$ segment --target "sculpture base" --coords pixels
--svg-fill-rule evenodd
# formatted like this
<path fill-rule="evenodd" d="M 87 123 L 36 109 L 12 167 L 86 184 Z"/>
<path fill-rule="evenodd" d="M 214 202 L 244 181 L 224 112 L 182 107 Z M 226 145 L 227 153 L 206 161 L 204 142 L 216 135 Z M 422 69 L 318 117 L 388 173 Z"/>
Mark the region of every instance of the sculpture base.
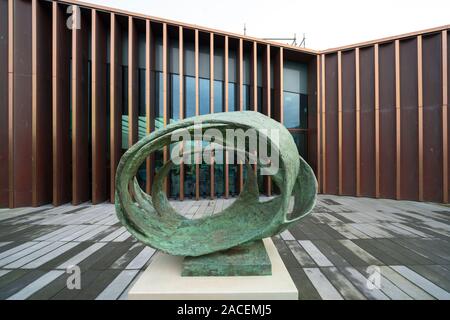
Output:
<path fill-rule="evenodd" d="M 172 256 L 158 252 L 149 267 L 143 272 L 128 293 L 128 298 L 132 300 L 243 300 L 298 300 L 298 291 L 271 239 L 267 238 L 263 241 L 272 265 L 272 275 L 264 276 L 206 277 L 181 277 L 183 257 Z"/>
<path fill-rule="evenodd" d="M 182 276 L 255 276 L 272 275 L 271 263 L 265 247 L 262 240 L 258 240 L 244 245 L 234 247 L 227 250 L 197 257 L 185 257 L 183 263 Z"/>

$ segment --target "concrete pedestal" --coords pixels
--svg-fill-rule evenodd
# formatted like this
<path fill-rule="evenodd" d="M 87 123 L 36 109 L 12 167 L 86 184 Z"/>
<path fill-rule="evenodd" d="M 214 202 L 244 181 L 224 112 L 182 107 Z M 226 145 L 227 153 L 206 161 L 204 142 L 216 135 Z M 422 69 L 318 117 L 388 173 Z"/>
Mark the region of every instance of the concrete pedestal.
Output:
<path fill-rule="evenodd" d="M 298 291 L 287 270 L 271 239 L 267 238 L 263 240 L 272 264 L 272 276 L 244 276 L 222 277 L 181 277 L 183 257 L 179 257 L 158 253 L 152 262 L 135 283 L 128 293 L 128 298 L 132 300 L 246 300 L 298 300 Z"/>

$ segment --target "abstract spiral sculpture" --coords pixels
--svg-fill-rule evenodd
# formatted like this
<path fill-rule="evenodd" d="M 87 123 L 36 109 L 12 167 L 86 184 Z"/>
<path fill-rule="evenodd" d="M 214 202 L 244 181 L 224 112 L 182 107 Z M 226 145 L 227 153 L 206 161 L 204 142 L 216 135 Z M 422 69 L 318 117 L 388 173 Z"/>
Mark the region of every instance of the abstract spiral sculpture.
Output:
<path fill-rule="evenodd" d="M 220 251 L 279 234 L 308 214 L 314 208 L 317 191 L 317 182 L 312 169 L 299 155 L 293 137 L 283 125 L 257 112 L 244 111 L 212 114 L 186 119 L 169 125 L 146 136 L 130 148 L 122 157 L 118 166 L 116 176 L 116 212 L 119 219 L 132 235 L 145 244 L 169 254 L 194 257 Z M 151 197 L 141 189 L 135 177 L 140 166 L 150 154 L 172 144 L 171 136 L 176 130 L 185 129 L 193 133 L 195 121 L 202 121 L 202 131 L 213 127 L 223 132 L 227 129 L 255 129 L 260 133 L 259 129 L 279 130 L 279 158 L 280 168 L 277 174 L 272 176 L 272 180 L 279 188 L 281 194 L 266 202 L 260 202 L 256 173 L 248 167 L 246 182 L 244 188 L 235 202 L 218 214 L 197 219 L 189 219 L 176 212 L 169 202 L 164 190 L 164 180 L 173 165 L 172 161 L 166 162 L 155 175 Z M 288 213 L 289 204 L 293 195 L 294 199 L 293 211 Z"/>

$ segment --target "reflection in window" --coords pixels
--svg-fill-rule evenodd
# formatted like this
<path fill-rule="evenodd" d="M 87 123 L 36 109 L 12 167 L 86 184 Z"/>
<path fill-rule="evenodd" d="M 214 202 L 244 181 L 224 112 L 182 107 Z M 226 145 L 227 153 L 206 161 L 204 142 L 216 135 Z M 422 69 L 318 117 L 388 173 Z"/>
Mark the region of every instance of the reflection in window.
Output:
<path fill-rule="evenodd" d="M 128 135 L 129 130 L 128 107 L 128 67 L 126 66 L 122 66 L 122 150 L 124 151 L 128 149 Z"/>
<path fill-rule="evenodd" d="M 138 108 L 139 112 L 138 119 L 138 133 L 139 139 L 145 138 L 146 134 L 146 126 L 147 122 L 146 113 L 146 101 L 145 97 L 146 79 L 145 74 L 146 70 L 141 68 L 138 71 L 138 81 L 139 85 L 138 90 Z M 137 175 L 141 188 L 145 188 L 146 178 L 146 162 L 143 162 L 138 171 L 138 175 Z"/>
<path fill-rule="evenodd" d="M 179 91 L 180 87 L 178 74 L 170 74 L 170 84 L 169 88 L 170 92 L 170 123 L 177 122 L 180 118 L 180 106 Z M 173 165 L 169 176 L 170 186 L 170 196 L 175 198 L 179 197 L 180 183 L 180 165 Z M 175 144 L 170 145 L 170 155 Z"/>
<path fill-rule="evenodd" d="M 155 108 L 154 113 L 155 111 L 155 121 L 154 126 L 156 131 L 157 130 L 163 128 L 164 113 L 163 96 L 163 76 L 162 72 L 155 72 L 155 78 L 154 76 L 155 82 Z"/>
<path fill-rule="evenodd" d="M 180 119 L 180 97 L 179 93 L 180 89 L 179 80 L 179 75 L 177 74 L 171 74 L 170 77 L 170 93 L 171 91 L 170 98 L 170 123 L 171 123 Z"/>
<path fill-rule="evenodd" d="M 291 132 L 293 136 L 295 142 L 297 146 L 299 153 L 302 158 L 307 159 L 307 133 L 305 132 Z"/>
<path fill-rule="evenodd" d="M 296 129 L 300 128 L 300 94 L 296 93 L 288 92 L 285 91 L 284 94 L 283 115 L 284 125 L 289 129 Z"/>
<path fill-rule="evenodd" d="M 184 110 L 186 119 L 187 118 L 195 116 L 196 109 L 195 111 L 196 102 L 195 99 L 196 99 L 195 94 L 195 77 L 185 76 L 185 82 L 184 80 L 185 90 L 185 112 Z"/>
<path fill-rule="evenodd" d="M 223 82 L 221 81 L 215 80 L 214 83 L 214 112 L 216 113 L 220 112 L 224 112 L 223 95 Z"/>
<path fill-rule="evenodd" d="M 228 110 L 229 112 L 236 111 L 236 84 L 231 82 L 228 85 Z"/>
<path fill-rule="evenodd" d="M 199 81 L 199 101 L 200 115 L 210 114 L 210 83 L 209 79 L 204 79 L 200 78 Z"/>
<path fill-rule="evenodd" d="M 257 100 L 258 98 L 257 104 L 258 102 L 258 106 L 257 108 L 258 112 L 263 113 L 263 88 L 259 86 L 258 85 L 257 92 L 257 96 L 258 94 Z"/>
<path fill-rule="evenodd" d="M 250 90 L 250 86 L 248 85 L 243 85 L 243 110 L 252 111 L 254 110 L 250 103 L 251 99 L 250 100 L 251 95 Z"/>

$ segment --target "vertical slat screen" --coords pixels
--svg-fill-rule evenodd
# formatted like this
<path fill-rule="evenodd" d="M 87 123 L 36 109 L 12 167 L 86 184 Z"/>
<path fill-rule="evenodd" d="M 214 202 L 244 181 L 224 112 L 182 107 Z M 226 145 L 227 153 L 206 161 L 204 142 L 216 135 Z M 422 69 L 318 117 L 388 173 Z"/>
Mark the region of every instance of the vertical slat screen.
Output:
<path fill-rule="evenodd" d="M 53 205 L 58 206 L 71 200 L 71 162 L 70 158 L 71 152 L 71 143 L 69 134 L 70 122 L 70 66 L 71 44 L 71 33 L 66 24 L 64 8 L 56 2 L 52 2 L 53 15 L 52 26 L 52 173 L 53 195 Z"/>
<path fill-rule="evenodd" d="M 130 17 L 128 19 L 128 124 L 129 128 L 128 137 L 128 147 L 130 147 L 136 143 L 138 139 L 138 69 L 138 43 L 136 26 L 134 18 Z"/>
<path fill-rule="evenodd" d="M 91 184 L 89 162 L 89 113 L 88 106 L 89 102 L 88 89 L 88 50 L 89 32 L 85 29 L 90 28 L 88 15 L 83 13 L 83 9 L 78 10 L 74 10 L 74 16 L 81 14 L 81 28 L 73 28 L 72 33 L 72 128 L 72 204 L 79 204 L 90 199 L 90 190 Z"/>
<path fill-rule="evenodd" d="M 115 175 L 117 166 L 121 157 L 122 133 L 122 72 L 121 68 L 122 60 L 122 30 L 117 15 L 111 13 L 111 27 L 110 74 L 110 162 L 111 160 L 110 168 L 111 172 L 110 177 L 110 194 L 111 202 L 114 203 L 115 193 Z"/>
<path fill-rule="evenodd" d="M 8 26 L 9 22 L 8 11 L 8 1 L 2 0 L 4 1 L 0 1 L 0 162 L 3 164 L 0 167 L 0 207 L 8 207 L 10 203 L 9 202 L 9 135 L 8 130 L 9 128 L 8 123 L 9 119 L 8 90 L 8 45 L 9 37 L 8 33 L 9 29 Z"/>
<path fill-rule="evenodd" d="M 107 27 L 104 22 L 98 11 L 92 9 L 92 104 L 92 124 L 91 128 L 92 132 L 92 204 L 104 202 L 107 198 L 107 192 L 106 188 L 107 184 L 106 159 L 107 153 L 106 147 L 107 131 L 107 118 L 106 91 L 107 45 L 106 41 Z"/>
<path fill-rule="evenodd" d="M 356 189 L 356 124 L 356 50 L 350 50 L 342 52 L 341 63 L 341 73 L 342 71 L 341 88 L 342 91 L 341 96 L 342 101 L 341 114 L 342 121 L 341 126 L 341 135 L 342 137 L 340 155 L 341 155 L 342 175 L 340 182 L 341 194 L 346 195 L 356 195 Z"/>
<path fill-rule="evenodd" d="M 15 207 L 28 206 L 32 204 L 32 40 L 32 2 L 23 0 L 9 1 L 9 91 L 9 130 L 10 134 L 9 138 L 10 194 L 10 205 Z"/>

